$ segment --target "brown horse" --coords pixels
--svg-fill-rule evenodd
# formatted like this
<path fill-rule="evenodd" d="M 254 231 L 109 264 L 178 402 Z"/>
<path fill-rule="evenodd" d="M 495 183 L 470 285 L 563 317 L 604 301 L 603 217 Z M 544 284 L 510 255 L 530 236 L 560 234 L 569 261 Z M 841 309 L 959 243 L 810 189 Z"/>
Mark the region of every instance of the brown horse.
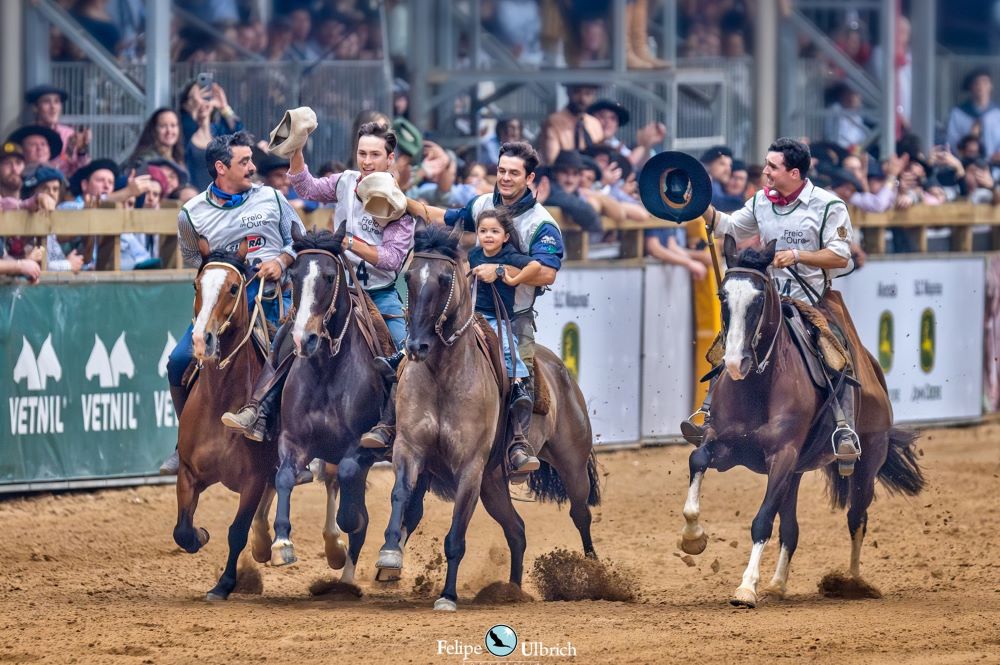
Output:
<path fill-rule="evenodd" d="M 490 361 L 480 350 L 470 327 L 474 311 L 464 260 L 459 256 L 458 238 L 440 227 L 425 227 L 418 222 L 413 261 L 404 276 L 408 287 L 409 325 L 407 346 L 409 361 L 403 367 L 397 390 L 397 437 L 392 454 L 396 479 L 391 497 L 392 511 L 377 564 L 379 581 L 398 579 L 402 570 L 403 547 L 421 519 L 426 488 L 455 503 L 451 528 L 444 543 L 448 566 L 445 585 L 434 609 L 457 610 L 457 571 L 464 554 L 467 527 L 480 497 L 488 513 L 502 526 L 511 554 L 510 583 L 521 585 L 525 544 L 524 526 L 511 501 L 505 469 L 503 442 L 494 446 L 501 411 L 499 390 Z M 535 372 L 542 372 L 552 396 L 548 415 L 535 415 L 530 438 L 544 463 L 531 485 L 541 500 L 571 501 L 570 512 L 588 556 L 595 556 L 590 533 L 590 506 L 599 503 L 599 491 L 589 418 L 583 396 L 556 355 L 539 346 L 535 359 Z"/>
<path fill-rule="evenodd" d="M 728 270 L 720 288 L 726 344 L 726 369 L 715 386 L 713 416 L 702 444 L 690 455 L 690 486 L 683 512 L 686 522 L 679 545 L 688 554 L 700 554 L 706 548 L 707 536 L 698 522 L 700 486 L 707 468 L 724 471 L 739 464 L 768 477 L 766 495 L 751 525 L 752 551 L 743 579 L 730 602 L 736 606 L 754 607 L 758 601 L 757 588 L 762 551 L 772 534 L 775 517 L 780 515 L 780 551 L 776 571 L 766 592 L 783 598 L 790 564 L 799 539 L 796 511 L 798 488 L 803 472 L 823 468 L 829 476 L 833 505 L 842 508 L 850 504 L 847 516 L 852 543 L 850 574 L 860 581 L 860 553 L 867 525 L 867 511 L 873 499 L 876 477 L 891 491 L 916 496 L 925 485 L 914 451 L 914 435 L 892 427 L 873 431 L 866 423 L 892 423 L 887 399 L 857 402 L 862 455 L 849 479 L 840 477 L 831 441 L 834 429 L 833 419 L 820 412 L 827 396 L 815 386 L 799 351 L 788 330 L 778 293 L 766 271 L 774 257 L 775 241 L 770 242 L 761 254 L 749 248 L 737 257 L 735 241 L 728 235 L 724 241 Z M 859 377 L 874 367 L 874 360 L 866 353 L 853 361 Z"/>
<path fill-rule="evenodd" d="M 208 542 L 209 534 L 204 528 L 194 526 L 193 520 L 200 494 L 210 485 L 219 482 L 240 495 L 239 507 L 228 534 L 229 553 L 225 569 L 217 584 L 206 596 L 206 600 L 225 600 L 236 585 L 237 561 L 247 542 L 251 521 L 254 529 L 252 554 L 259 563 L 270 559 L 270 538 L 266 515 L 267 501 L 261 501 L 272 477 L 277 460 L 276 447 L 257 444 L 226 428 L 219 422 L 222 413 L 238 408 L 252 389 L 264 361 L 248 339 L 251 322 L 246 301 L 247 268 L 244 262 L 248 246 L 245 239 L 236 253 L 208 252 L 207 242 L 201 244 L 203 263 L 195 281 L 193 344 L 195 356 L 201 367 L 180 418 L 178 436 L 179 470 L 176 484 L 178 517 L 173 533 L 175 542 L 188 553 L 195 553 Z"/>

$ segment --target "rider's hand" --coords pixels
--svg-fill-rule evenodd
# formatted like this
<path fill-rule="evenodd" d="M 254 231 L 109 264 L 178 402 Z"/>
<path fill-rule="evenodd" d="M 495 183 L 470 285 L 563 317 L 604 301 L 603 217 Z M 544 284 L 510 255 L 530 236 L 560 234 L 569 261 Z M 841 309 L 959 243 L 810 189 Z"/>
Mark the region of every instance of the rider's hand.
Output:
<path fill-rule="evenodd" d="M 497 278 L 496 272 L 497 264 L 483 264 L 473 268 L 472 273 L 482 282 L 488 284 L 493 283 Z"/>
<path fill-rule="evenodd" d="M 776 268 L 785 268 L 795 264 L 795 257 L 792 250 L 778 250 L 775 254 L 771 265 Z"/>
<path fill-rule="evenodd" d="M 272 259 L 261 264 L 258 270 L 258 275 L 268 281 L 277 281 L 281 278 L 283 271 L 283 265 L 276 259 Z"/>

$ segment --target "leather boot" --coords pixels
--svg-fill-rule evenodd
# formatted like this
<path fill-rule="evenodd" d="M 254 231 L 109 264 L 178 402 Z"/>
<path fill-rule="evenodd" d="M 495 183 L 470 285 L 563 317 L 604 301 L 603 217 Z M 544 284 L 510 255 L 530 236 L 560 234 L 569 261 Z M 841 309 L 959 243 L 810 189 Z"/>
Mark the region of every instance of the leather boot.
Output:
<path fill-rule="evenodd" d="M 636 8 L 635 3 L 625 5 L 625 14 L 626 36 L 625 40 L 626 54 L 626 65 L 628 69 L 650 69 L 654 66 L 639 55 L 635 47 L 634 31 L 633 27 L 635 23 Z"/>
<path fill-rule="evenodd" d="M 855 391 L 851 386 L 845 386 L 839 398 L 839 403 L 835 403 L 836 428 L 832 436 L 835 457 L 838 462 L 838 472 L 843 477 L 852 476 L 855 465 L 861 454 L 860 438 L 854 429 L 855 421 L 854 413 Z"/>
<path fill-rule="evenodd" d="M 279 402 L 283 385 L 294 358 L 290 353 L 282 358 L 276 368 L 271 362 L 265 363 L 261 374 L 256 383 L 250 400 L 236 412 L 225 412 L 220 419 L 226 427 L 241 431 L 246 438 L 259 442 L 263 441 L 267 428 L 267 414 L 274 411 Z"/>
<path fill-rule="evenodd" d="M 533 408 L 533 388 L 530 378 L 512 384 L 509 412 L 510 416 L 509 420 L 513 429 L 513 436 L 508 452 L 508 458 L 510 469 L 510 482 L 517 484 L 525 482 L 529 473 L 540 469 L 540 462 L 536 456 L 526 436 L 529 430 Z"/>
<path fill-rule="evenodd" d="M 649 0 L 637 0 L 626 8 L 626 24 L 628 31 L 628 37 L 626 42 L 634 56 L 645 63 L 645 68 L 663 69 L 670 67 L 670 63 L 655 56 L 650 50 L 648 44 L 648 8 Z M 632 10 L 631 16 L 628 13 L 628 9 Z"/>
<path fill-rule="evenodd" d="M 391 446 L 395 436 L 396 426 L 396 411 L 395 406 L 396 386 L 393 384 L 382 407 L 379 423 L 361 437 L 360 446 L 368 449 L 385 450 Z"/>
<path fill-rule="evenodd" d="M 175 409 L 176 419 L 178 423 L 186 401 L 187 391 L 184 387 L 171 385 L 169 389 L 172 401 Z M 179 468 L 179 456 L 176 447 L 173 453 L 162 462 L 158 470 L 160 475 L 177 475 Z"/>
<path fill-rule="evenodd" d="M 699 409 L 686 419 L 680 422 L 680 427 L 681 433 L 684 439 L 693 445 L 698 446 L 704 442 L 705 435 L 710 424 L 711 416 L 710 411 L 713 393 L 717 378 L 714 378 L 710 380 L 705 399 Z M 703 414 L 703 423 L 700 425 L 694 422 L 695 417 L 699 414 Z"/>
<path fill-rule="evenodd" d="M 399 349 L 395 354 L 388 356 L 378 356 L 373 359 L 376 367 L 383 379 L 390 383 L 394 383 L 397 379 L 397 371 L 400 364 L 405 356 L 405 352 Z"/>

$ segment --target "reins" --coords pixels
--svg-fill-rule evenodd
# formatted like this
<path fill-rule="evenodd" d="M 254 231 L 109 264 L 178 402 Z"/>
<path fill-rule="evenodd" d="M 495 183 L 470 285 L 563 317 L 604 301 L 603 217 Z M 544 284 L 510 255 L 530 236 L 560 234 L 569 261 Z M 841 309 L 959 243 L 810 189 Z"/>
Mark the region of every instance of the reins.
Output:
<path fill-rule="evenodd" d="M 784 325 L 784 318 L 781 312 L 781 304 L 774 299 L 772 286 L 769 277 L 763 272 L 755 269 L 742 267 L 735 267 L 727 269 L 727 278 L 729 273 L 742 273 L 751 275 L 762 279 L 765 284 L 765 299 L 772 301 L 772 307 L 777 306 L 777 326 L 763 359 L 759 359 L 757 347 L 762 336 L 762 329 L 765 317 L 763 313 L 758 321 L 750 344 L 756 374 L 762 374 L 766 369 L 776 346 L 781 329 Z"/>
<path fill-rule="evenodd" d="M 331 337 L 328 325 L 330 321 L 337 312 L 337 300 L 341 286 L 343 276 L 348 269 L 342 256 L 323 249 L 308 249 L 297 252 L 298 256 L 313 254 L 327 256 L 334 260 L 338 268 L 331 302 L 324 315 L 323 322 L 319 336 L 327 341 L 330 349 L 331 358 L 339 353 L 343 340 L 346 335 L 351 319 L 350 310 L 346 317 L 342 328 L 336 337 Z M 350 299 L 348 299 L 348 308 L 351 308 Z M 298 349 L 294 354 L 299 355 Z"/>
<path fill-rule="evenodd" d="M 436 320 L 434 328 L 437 335 L 446 346 L 452 346 L 463 333 L 470 327 L 474 320 L 475 310 L 473 306 L 467 321 L 447 338 L 444 337 L 443 329 L 448 317 L 448 311 L 454 296 L 458 272 L 458 263 L 450 257 L 439 254 L 427 252 L 415 252 L 412 257 L 433 260 L 442 260 L 451 264 L 453 273 L 449 293 L 443 308 Z M 475 301 L 478 285 L 478 278 L 474 278 L 471 291 L 473 302 Z M 409 329 L 409 320 L 407 324 Z"/>
<path fill-rule="evenodd" d="M 265 279 L 261 276 L 257 276 L 252 279 L 259 279 L 261 283 L 254 301 L 254 308 L 249 318 L 246 333 L 233 349 L 219 364 L 219 369 L 224 369 L 231 363 L 235 356 L 248 341 L 253 333 L 255 321 L 264 316 L 262 306 L 262 299 Z M 222 336 L 228 328 L 244 297 L 247 284 L 246 276 L 234 266 L 224 262 L 213 261 L 206 264 L 201 268 L 201 273 L 210 266 L 222 267 L 239 274 L 241 282 L 236 298 L 236 302 L 226 319 L 220 327 L 217 333 L 220 345 Z M 268 347 L 270 342 L 267 331 L 266 320 L 262 326 Z M 283 310 L 283 303 L 279 292 L 278 297 L 280 303 L 279 307 Z M 200 370 L 203 364 L 200 360 L 197 365 Z"/>

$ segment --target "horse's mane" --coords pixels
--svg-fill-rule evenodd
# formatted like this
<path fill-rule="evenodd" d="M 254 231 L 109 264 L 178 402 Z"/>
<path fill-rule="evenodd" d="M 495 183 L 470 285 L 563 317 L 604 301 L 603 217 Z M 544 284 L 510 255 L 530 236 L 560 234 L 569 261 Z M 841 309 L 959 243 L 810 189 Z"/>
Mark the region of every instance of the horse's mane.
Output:
<path fill-rule="evenodd" d="M 246 272 L 247 266 L 244 260 L 240 258 L 236 252 L 219 249 L 211 251 L 203 260 L 199 272 L 210 262 L 220 262 L 230 265 L 238 270 L 242 274 Z"/>
<path fill-rule="evenodd" d="M 309 249 L 316 249 L 330 252 L 336 255 L 340 254 L 343 234 L 338 235 L 337 233 L 324 229 L 314 232 L 308 232 L 293 243 L 293 250 L 297 252 Z"/>
<path fill-rule="evenodd" d="M 773 259 L 773 255 L 769 257 L 763 252 L 751 247 L 747 247 L 739 254 L 736 262 L 738 267 L 748 268 L 760 271 L 765 272 Z"/>
<path fill-rule="evenodd" d="M 414 239 L 414 251 L 439 254 L 455 260 L 459 259 L 458 237 L 452 234 L 451 229 L 444 225 L 432 224 L 417 232 Z"/>

